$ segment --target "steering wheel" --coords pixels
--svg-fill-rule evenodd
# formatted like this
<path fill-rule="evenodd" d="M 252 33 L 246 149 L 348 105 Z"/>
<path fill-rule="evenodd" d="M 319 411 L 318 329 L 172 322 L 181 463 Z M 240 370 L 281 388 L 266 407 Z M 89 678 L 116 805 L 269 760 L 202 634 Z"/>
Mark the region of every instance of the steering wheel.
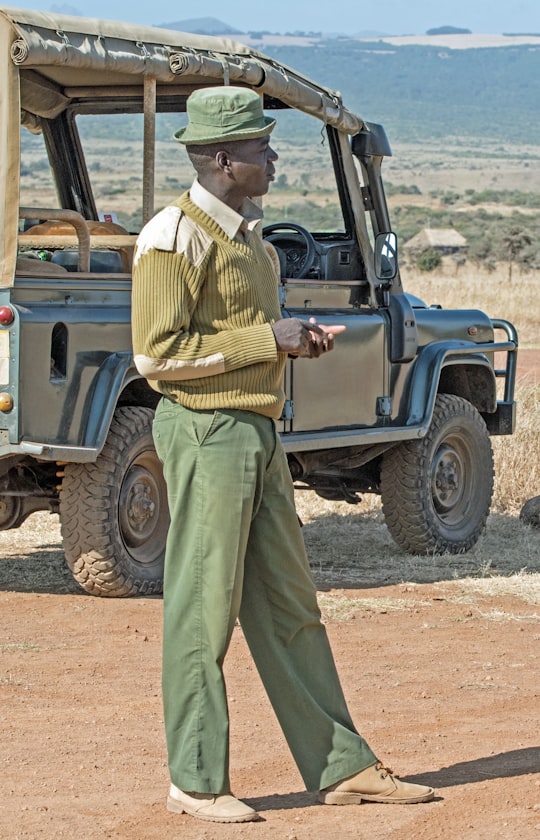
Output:
<path fill-rule="evenodd" d="M 289 222 L 277 222 L 263 228 L 263 237 L 273 244 L 278 251 L 286 252 L 286 263 L 284 277 L 301 279 L 306 277 L 312 268 L 317 254 L 315 241 L 311 233 L 303 227 L 295 223 Z M 282 236 L 282 231 L 292 231 L 301 237 L 305 252 L 300 252 L 290 239 L 287 248 L 282 240 L 287 237 Z"/>

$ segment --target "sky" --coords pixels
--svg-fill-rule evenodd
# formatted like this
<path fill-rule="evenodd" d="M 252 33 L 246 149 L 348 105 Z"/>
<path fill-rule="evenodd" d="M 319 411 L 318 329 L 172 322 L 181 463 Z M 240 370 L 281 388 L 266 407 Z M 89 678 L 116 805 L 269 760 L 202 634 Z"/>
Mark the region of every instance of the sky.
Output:
<path fill-rule="evenodd" d="M 270 3 L 255 3 L 251 0 L 232 0 L 228 5 L 221 0 L 206 0 L 200 4 L 184 4 L 175 0 L 154 0 L 150 3 L 136 0 L 70 0 L 66 2 L 46 0 L 13 0 L 8 4 L 15 7 L 107 18 L 148 25 L 159 25 L 204 17 L 213 17 L 243 32 L 264 30 L 281 33 L 299 31 L 353 34 L 370 31 L 392 35 L 423 34 L 431 28 L 447 25 L 468 29 L 477 34 L 540 33 L 540 5 L 537 0 L 417 0 L 385 0 L 379 3 L 363 0 L 275 0 Z"/>

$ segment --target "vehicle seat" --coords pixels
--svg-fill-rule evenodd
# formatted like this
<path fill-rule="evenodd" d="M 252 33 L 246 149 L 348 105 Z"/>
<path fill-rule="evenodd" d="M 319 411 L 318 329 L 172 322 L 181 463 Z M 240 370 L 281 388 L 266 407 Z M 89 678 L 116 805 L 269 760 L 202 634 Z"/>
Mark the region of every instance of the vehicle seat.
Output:
<path fill-rule="evenodd" d="M 95 272 L 130 273 L 132 265 L 133 251 L 133 246 L 123 246 L 118 248 L 110 247 L 103 249 L 92 249 L 90 256 L 90 270 Z M 33 225 L 19 234 L 19 245 L 24 248 L 24 237 L 43 238 L 43 247 L 47 248 L 47 237 L 70 236 L 75 235 L 75 228 L 67 222 L 58 220 L 52 220 Z M 95 237 L 102 236 L 111 237 L 128 235 L 128 231 L 123 227 L 113 222 L 105 222 L 88 220 L 87 224 L 90 236 Z M 52 258 L 53 262 L 64 267 L 70 271 L 77 271 L 77 249 L 71 248 L 63 249 L 58 247 Z"/>

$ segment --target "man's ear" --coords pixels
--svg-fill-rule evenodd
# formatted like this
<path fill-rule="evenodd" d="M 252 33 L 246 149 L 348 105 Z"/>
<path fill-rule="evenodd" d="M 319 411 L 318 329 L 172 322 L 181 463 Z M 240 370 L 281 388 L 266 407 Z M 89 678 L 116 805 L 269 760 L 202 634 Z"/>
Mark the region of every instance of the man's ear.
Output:
<path fill-rule="evenodd" d="M 222 149 L 216 153 L 215 159 L 218 167 L 221 170 L 228 173 L 230 169 L 231 160 L 229 154 L 226 150 Z"/>

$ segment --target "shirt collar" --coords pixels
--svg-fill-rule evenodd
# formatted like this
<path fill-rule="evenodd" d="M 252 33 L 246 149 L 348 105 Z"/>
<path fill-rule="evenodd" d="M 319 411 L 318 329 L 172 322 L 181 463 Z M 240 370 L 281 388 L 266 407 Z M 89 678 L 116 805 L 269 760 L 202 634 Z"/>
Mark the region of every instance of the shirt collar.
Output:
<path fill-rule="evenodd" d="M 261 209 L 255 202 L 248 198 L 244 200 L 239 213 L 227 205 L 206 189 L 195 179 L 190 190 L 190 200 L 200 209 L 212 218 L 224 231 L 231 240 L 242 234 L 247 239 L 255 227 L 263 219 L 263 213 Z"/>

